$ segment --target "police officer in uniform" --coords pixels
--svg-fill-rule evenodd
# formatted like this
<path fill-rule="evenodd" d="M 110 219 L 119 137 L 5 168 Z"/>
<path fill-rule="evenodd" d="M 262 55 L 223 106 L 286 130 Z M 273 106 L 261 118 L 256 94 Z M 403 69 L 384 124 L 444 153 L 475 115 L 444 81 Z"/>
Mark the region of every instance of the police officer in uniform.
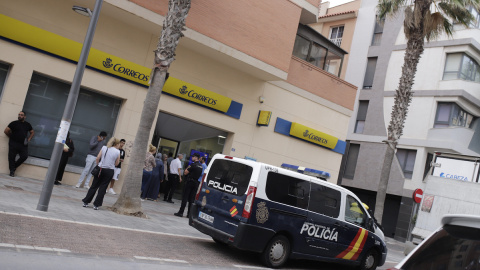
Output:
<path fill-rule="evenodd" d="M 188 200 L 189 205 L 188 206 L 187 216 L 189 218 L 191 205 L 194 201 L 196 192 L 198 188 L 199 182 L 199 178 L 202 173 L 203 168 L 199 160 L 200 156 L 198 153 L 194 153 L 192 156 L 193 163 L 185 170 L 184 174 L 186 179 L 182 199 L 181 206 L 178 212 L 173 215 L 180 217 L 183 217 L 183 213 L 185 209 Z"/>

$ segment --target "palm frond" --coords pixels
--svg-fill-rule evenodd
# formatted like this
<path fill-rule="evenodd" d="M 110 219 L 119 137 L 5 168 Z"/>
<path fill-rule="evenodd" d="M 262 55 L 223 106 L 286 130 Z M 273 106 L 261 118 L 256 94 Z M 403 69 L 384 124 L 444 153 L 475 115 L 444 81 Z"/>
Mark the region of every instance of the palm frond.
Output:
<path fill-rule="evenodd" d="M 463 25 L 468 27 L 475 19 L 468 9 L 468 6 L 460 6 L 455 3 L 441 2 L 437 4 L 439 5 L 438 6 L 445 15 L 445 16 L 450 18 L 455 21 Z M 463 0 L 454 0 L 457 1 L 461 1 L 466 2 Z"/>
<path fill-rule="evenodd" d="M 394 16 L 402 7 L 406 5 L 409 0 L 380 0 L 377 6 L 377 12 L 378 20 L 380 21 L 386 19 L 386 17 Z M 471 0 L 474 1 L 476 0 Z"/>
<path fill-rule="evenodd" d="M 432 13 L 428 12 L 426 13 L 424 24 L 424 35 L 428 42 L 429 40 L 435 39 L 443 32 L 447 33 L 447 35 L 451 35 L 452 31 L 451 26 L 449 29 L 445 29 L 445 26 L 449 26 L 444 24 L 446 23 L 444 22 L 448 22 L 449 25 L 451 25 L 447 18 L 446 18 L 439 12 Z"/>

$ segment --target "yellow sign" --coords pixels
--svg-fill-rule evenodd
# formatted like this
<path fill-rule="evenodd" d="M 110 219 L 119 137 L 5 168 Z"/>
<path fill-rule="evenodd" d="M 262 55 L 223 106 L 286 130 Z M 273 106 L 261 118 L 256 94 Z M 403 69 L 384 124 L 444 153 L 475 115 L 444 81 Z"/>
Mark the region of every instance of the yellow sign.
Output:
<path fill-rule="evenodd" d="M 293 122 L 290 129 L 290 135 L 322 146 L 332 149 L 334 149 L 338 141 L 338 138 L 310 128 L 301 124 Z"/>
<path fill-rule="evenodd" d="M 42 29 L 0 14 L 0 36 L 13 40 L 18 42 L 73 61 L 77 62 L 80 56 L 82 44 L 61 36 Z M 91 48 L 87 62 L 87 66 L 118 76 L 143 85 L 148 85 L 151 69 L 95 49 Z"/>
<path fill-rule="evenodd" d="M 270 111 L 259 111 L 259 115 L 257 121 L 257 125 L 262 126 L 268 126 L 271 118 L 272 112 Z"/>
<path fill-rule="evenodd" d="M 204 89 L 194 85 L 172 77 L 169 77 L 165 83 L 163 88 L 163 92 L 167 93 L 186 100 L 223 112 L 227 112 L 230 106 L 232 99 L 218 94 L 214 92 Z"/>

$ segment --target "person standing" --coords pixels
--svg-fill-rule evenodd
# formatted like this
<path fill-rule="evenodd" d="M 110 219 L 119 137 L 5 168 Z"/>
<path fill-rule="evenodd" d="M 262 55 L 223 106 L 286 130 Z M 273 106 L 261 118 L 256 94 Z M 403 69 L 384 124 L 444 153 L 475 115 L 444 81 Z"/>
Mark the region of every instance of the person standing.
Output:
<path fill-rule="evenodd" d="M 161 153 L 157 154 L 157 155 L 155 159 L 156 165 L 152 172 L 152 173 L 151 177 L 147 181 L 142 192 L 141 197 L 142 199 L 146 199 L 154 201 L 157 201 L 160 185 L 161 182 L 163 182 L 164 171 L 164 167 Z"/>
<path fill-rule="evenodd" d="M 73 156 L 74 149 L 74 145 L 72 140 L 70 137 L 70 132 L 68 132 L 63 151 L 60 160 L 56 175 L 54 184 L 57 185 L 61 185 L 60 181 L 62 181 L 63 176 L 65 168 L 67 164 L 69 157 Z"/>
<path fill-rule="evenodd" d="M 159 190 L 159 194 L 158 197 L 160 197 L 160 193 L 165 193 L 165 187 L 167 183 L 168 179 L 168 171 L 167 160 L 168 156 L 165 154 L 162 155 L 163 167 L 163 182 L 162 180 L 160 186 Z"/>
<path fill-rule="evenodd" d="M 94 176 L 94 179 L 92 185 L 89 189 L 84 199 L 82 199 L 83 203 L 83 207 L 88 207 L 88 205 L 93 199 L 93 198 L 97 192 L 97 195 L 93 204 L 93 209 L 98 210 L 102 206 L 104 197 L 109 183 L 113 176 L 115 167 L 119 164 L 120 160 L 120 154 L 119 147 L 120 141 L 113 136 L 109 141 L 107 145 L 102 147 L 96 158 L 96 162 L 101 169 L 99 174 Z"/>
<path fill-rule="evenodd" d="M 182 167 L 181 163 L 181 159 L 183 159 L 183 155 L 182 154 L 178 154 L 176 159 L 175 159 L 171 161 L 169 169 L 168 182 L 165 193 L 164 197 L 164 201 L 171 203 L 175 203 L 172 200 L 173 195 L 178 184 L 182 181 L 181 176 L 181 171 Z"/>
<path fill-rule="evenodd" d="M 204 172 L 207 167 L 207 164 L 205 163 L 206 159 L 203 155 L 201 158 L 200 156 L 199 162 L 201 163 L 202 167 L 202 172 L 198 180 L 200 182 L 202 181 L 203 175 Z"/>
<path fill-rule="evenodd" d="M 116 195 L 115 190 L 114 192 L 113 188 L 115 181 L 118 181 L 119 174 L 121 173 L 121 165 L 124 160 L 125 156 L 125 152 L 123 149 L 124 144 L 125 146 L 126 140 L 121 138 L 119 146 L 120 156 L 120 160 L 119 164 L 115 167 L 114 175 L 111 181 L 110 182 L 110 187 L 108 191 L 111 194 Z"/>
<path fill-rule="evenodd" d="M 152 176 L 153 170 L 156 166 L 156 162 L 154 156 L 156 151 L 156 147 L 151 144 L 149 146 L 149 150 L 146 155 L 146 160 L 145 158 L 144 165 L 142 179 L 141 191 L 143 194 L 143 192 L 146 188 L 145 189 L 146 184 L 147 184 Z"/>
<path fill-rule="evenodd" d="M 86 158 L 86 164 L 75 187 L 76 188 L 80 187 L 85 178 L 84 188 L 89 188 L 89 184 L 91 177 L 91 172 L 97 163 L 95 161 L 98 154 L 102 148 L 105 144 L 105 139 L 107 135 L 106 131 L 101 131 L 100 134 L 91 138 L 89 144 L 89 151 Z"/>
<path fill-rule="evenodd" d="M 200 156 L 198 153 L 194 153 L 192 157 L 193 163 L 185 169 L 184 175 L 186 176 L 185 184 L 183 192 L 181 205 L 179 211 L 176 213 L 174 213 L 175 216 L 182 217 L 187 203 L 188 202 L 187 218 L 190 216 L 190 209 L 195 197 L 196 192 L 198 188 L 199 182 L 199 177 L 201 177 L 203 168 L 201 163 L 199 161 Z"/>
<path fill-rule="evenodd" d="M 5 128 L 4 132 L 9 138 L 9 145 L 8 160 L 9 164 L 10 176 L 13 177 L 17 168 L 28 158 L 28 144 L 34 136 L 34 131 L 30 123 L 25 121 L 26 117 L 26 113 L 23 111 L 18 112 L 18 120 L 12 122 Z M 19 159 L 16 162 L 15 159 L 17 154 L 19 155 Z"/>

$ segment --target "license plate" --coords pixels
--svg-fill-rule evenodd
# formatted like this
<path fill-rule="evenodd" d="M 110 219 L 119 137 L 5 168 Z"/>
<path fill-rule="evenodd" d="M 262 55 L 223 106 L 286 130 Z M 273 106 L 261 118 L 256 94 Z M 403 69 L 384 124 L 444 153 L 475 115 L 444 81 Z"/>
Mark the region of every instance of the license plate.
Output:
<path fill-rule="evenodd" d="M 199 213 L 199 217 L 204 220 L 209 221 L 207 222 L 213 223 L 214 221 L 214 217 L 204 213 L 200 211 Z"/>

